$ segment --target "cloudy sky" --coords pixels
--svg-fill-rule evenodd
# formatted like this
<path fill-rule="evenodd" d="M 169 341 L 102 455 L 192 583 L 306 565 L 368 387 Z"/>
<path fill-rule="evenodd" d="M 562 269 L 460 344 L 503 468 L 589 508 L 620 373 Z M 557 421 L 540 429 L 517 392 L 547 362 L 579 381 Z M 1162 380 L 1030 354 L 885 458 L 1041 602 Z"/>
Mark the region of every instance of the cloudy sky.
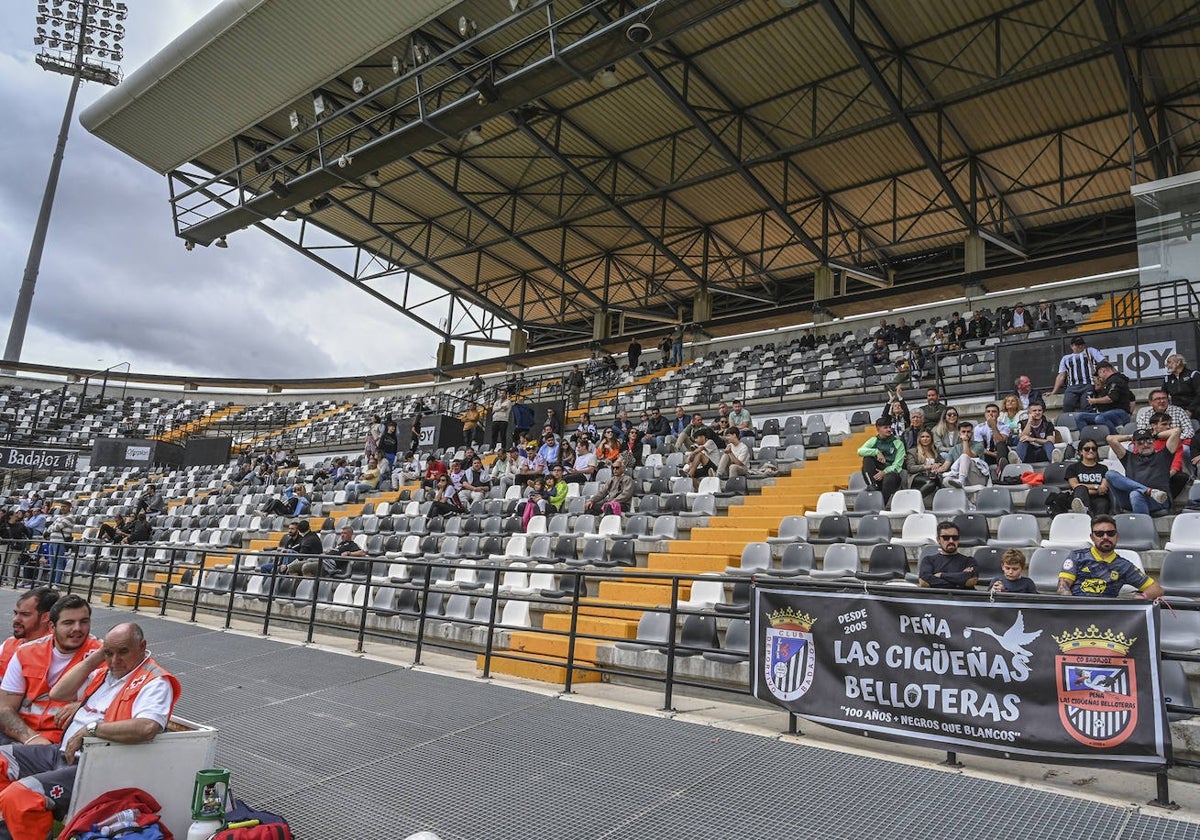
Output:
<path fill-rule="evenodd" d="M 167 180 L 89 134 L 78 124 L 78 113 L 109 88 L 87 82 L 80 89 L 22 354 L 23 361 L 97 369 L 127 361 L 139 372 L 227 376 L 274 377 L 354 375 L 431 366 L 437 339 L 409 319 L 378 303 L 259 231 L 246 231 L 226 250 L 198 248 L 189 254 L 173 234 Z M 42 70 L 34 61 L 35 0 L 10 0 L 0 21 L 0 90 L 0 158 L 6 162 L 0 177 L 0 337 L 7 335 L 71 79 Z M 219 0 L 127 0 L 130 9 L 123 67 L 127 75 L 218 4 Z"/>

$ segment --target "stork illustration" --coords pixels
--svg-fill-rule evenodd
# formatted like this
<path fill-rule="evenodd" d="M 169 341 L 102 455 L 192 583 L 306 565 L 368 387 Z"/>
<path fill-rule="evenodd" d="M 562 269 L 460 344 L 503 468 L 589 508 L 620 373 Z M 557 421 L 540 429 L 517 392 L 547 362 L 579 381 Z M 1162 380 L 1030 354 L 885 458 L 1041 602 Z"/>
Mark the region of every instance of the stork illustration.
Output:
<path fill-rule="evenodd" d="M 1001 635 L 990 628 L 982 627 L 968 627 L 963 629 L 964 638 L 970 638 L 973 632 L 978 632 L 991 636 L 1008 652 L 1015 655 L 1019 654 L 1028 657 L 1032 656 L 1031 651 L 1024 647 L 1042 635 L 1042 629 L 1031 633 L 1025 631 L 1024 627 L 1023 612 L 1019 612 L 1011 627 Z"/>

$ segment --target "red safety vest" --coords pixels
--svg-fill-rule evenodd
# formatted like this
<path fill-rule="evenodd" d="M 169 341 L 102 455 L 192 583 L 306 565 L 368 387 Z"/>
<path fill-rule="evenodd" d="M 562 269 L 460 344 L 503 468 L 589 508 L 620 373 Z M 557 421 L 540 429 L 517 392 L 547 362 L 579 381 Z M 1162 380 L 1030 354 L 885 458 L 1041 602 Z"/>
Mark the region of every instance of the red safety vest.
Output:
<path fill-rule="evenodd" d="M 64 731 L 56 726 L 54 718 L 56 712 L 68 704 L 60 701 L 52 701 L 49 697 L 50 687 L 47 675 L 50 667 L 53 633 L 18 647 L 16 655 L 26 682 L 25 693 L 19 711 L 24 722 L 41 736 L 54 743 L 60 743 Z M 89 636 L 87 640 L 76 652 L 62 672 L 64 674 L 102 645 L 99 639 Z"/>
<path fill-rule="evenodd" d="M 171 685 L 173 690 L 170 710 L 168 716 L 172 713 L 181 691 L 181 685 L 175 677 L 156 663 L 152 658 L 147 658 L 128 678 L 124 686 L 108 707 L 104 718 L 105 722 L 132 720 L 134 703 L 139 692 L 155 679 L 166 679 Z M 108 670 L 106 666 L 98 668 L 87 688 L 85 697 L 89 697 L 100 689 Z"/>

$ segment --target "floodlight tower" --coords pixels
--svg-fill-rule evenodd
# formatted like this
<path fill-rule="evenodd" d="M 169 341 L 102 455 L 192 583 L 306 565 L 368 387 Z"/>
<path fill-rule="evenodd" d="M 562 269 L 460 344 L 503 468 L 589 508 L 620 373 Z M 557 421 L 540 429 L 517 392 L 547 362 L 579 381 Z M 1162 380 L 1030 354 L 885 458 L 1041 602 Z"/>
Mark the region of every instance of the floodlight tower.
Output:
<path fill-rule="evenodd" d="M 4 353 L 3 362 L 19 362 L 70 125 L 80 82 L 87 80 L 115 86 L 121 79 L 119 64 L 123 50 L 121 43 L 125 35 L 126 3 L 112 0 L 49 0 L 38 3 L 34 44 L 41 49 L 35 60 L 43 69 L 72 77 L 72 83 L 22 280 Z"/>

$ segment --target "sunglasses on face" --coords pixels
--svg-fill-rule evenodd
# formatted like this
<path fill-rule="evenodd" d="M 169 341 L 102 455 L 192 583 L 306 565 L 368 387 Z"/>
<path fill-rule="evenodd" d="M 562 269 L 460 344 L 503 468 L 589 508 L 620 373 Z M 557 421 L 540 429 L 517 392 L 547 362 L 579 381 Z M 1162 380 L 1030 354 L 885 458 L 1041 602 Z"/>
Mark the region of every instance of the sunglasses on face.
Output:
<path fill-rule="evenodd" d="M 1097 447 L 1083 447 L 1079 450 L 1082 452 L 1096 452 L 1098 451 Z"/>
<path fill-rule="evenodd" d="M 954 541 L 956 542 L 960 540 L 960 535 L 940 535 L 938 538 L 944 541 Z"/>
<path fill-rule="evenodd" d="M 1091 535 L 1098 537 L 1113 537 L 1117 535 L 1117 530 L 1093 530 Z"/>

